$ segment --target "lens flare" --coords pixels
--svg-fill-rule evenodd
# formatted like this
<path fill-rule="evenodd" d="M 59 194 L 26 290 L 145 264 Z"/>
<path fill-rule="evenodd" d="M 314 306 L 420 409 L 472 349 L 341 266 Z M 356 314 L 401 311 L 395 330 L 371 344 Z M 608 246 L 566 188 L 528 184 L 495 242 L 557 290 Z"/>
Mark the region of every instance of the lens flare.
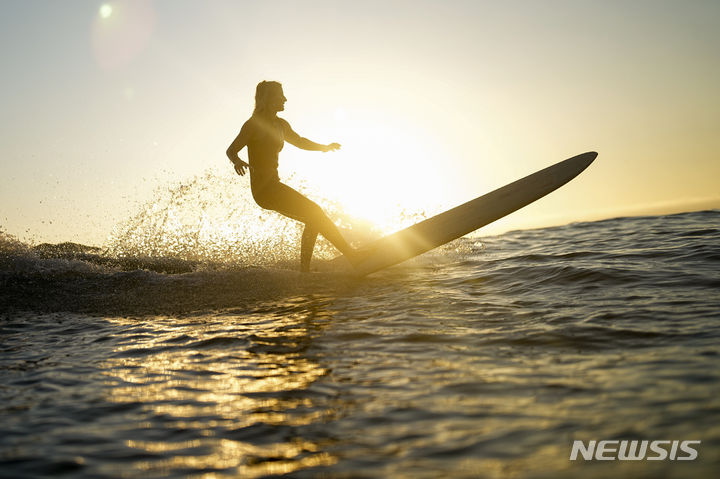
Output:
<path fill-rule="evenodd" d="M 102 19 L 106 19 L 110 17 L 113 13 L 113 9 L 111 5 L 107 4 L 103 4 L 100 8 L 99 10 L 99 14 Z"/>
<path fill-rule="evenodd" d="M 146 49 L 152 37 L 155 27 L 155 11 L 149 2 L 118 2 L 111 4 L 106 3 L 100 7 L 98 15 L 93 22 L 91 33 L 91 43 L 96 63 L 104 70 L 117 70 L 128 66 Z"/>

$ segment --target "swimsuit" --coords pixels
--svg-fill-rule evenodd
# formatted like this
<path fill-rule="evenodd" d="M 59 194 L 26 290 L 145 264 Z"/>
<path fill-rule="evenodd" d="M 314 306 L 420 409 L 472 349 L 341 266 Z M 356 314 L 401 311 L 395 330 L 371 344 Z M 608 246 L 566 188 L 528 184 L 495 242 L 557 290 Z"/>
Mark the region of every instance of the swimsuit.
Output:
<path fill-rule="evenodd" d="M 279 119 L 271 123 L 256 118 L 257 124 L 248 143 L 248 150 L 249 162 L 251 166 L 250 175 L 252 195 L 258 205 L 265 209 L 273 210 L 298 221 L 305 223 L 316 223 L 327 219 L 326 215 L 318 205 L 290 187 L 280 182 L 278 171 L 278 156 L 284 145 L 284 134 L 283 125 Z"/>

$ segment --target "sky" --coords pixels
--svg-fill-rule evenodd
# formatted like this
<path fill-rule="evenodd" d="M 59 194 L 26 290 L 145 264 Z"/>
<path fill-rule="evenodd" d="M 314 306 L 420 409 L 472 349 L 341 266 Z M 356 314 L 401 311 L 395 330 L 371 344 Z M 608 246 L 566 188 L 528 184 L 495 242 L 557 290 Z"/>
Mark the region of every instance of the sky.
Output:
<path fill-rule="evenodd" d="M 342 151 L 325 154 L 303 152 L 287 145 L 281 155 L 281 177 L 302 183 L 317 195 L 344 202 L 349 210 L 372 217 L 391 204 L 440 210 L 471 199 L 563 159 L 590 150 L 600 154 L 588 171 L 560 190 L 501 221 L 497 228 L 528 228 L 620 216 L 720 208 L 720 53 L 720 1 L 423 1 L 109 1 L 4 0 L 0 6 L 0 57 L 3 67 L 0 118 L 0 230 L 28 242 L 74 242 L 102 245 L 112 230 L 164 189 L 210 171 L 229 172 L 225 150 L 252 111 L 255 85 L 262 80 L 282 81 L 288 101 L 282 114 L 299 134 L 322 143 L 341 142 Z M 231 189 L 246 179 L 219 176 Z"/>

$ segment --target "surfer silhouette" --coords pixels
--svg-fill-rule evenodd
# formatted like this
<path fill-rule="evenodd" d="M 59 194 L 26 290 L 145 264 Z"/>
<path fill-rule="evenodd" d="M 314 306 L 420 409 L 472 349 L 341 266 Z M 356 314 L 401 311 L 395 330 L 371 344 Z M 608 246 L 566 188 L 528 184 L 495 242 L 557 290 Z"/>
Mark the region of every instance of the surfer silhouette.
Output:
<path fill-rule="evenodd" d="M 255 97 L 255 109 L 251 117 L 245 122 L 237 136 L 229 146 L 226 153 L 239 175 L 244 176 L 246 169 L 250 169 L 250 179 L 252 195 L 257 204 L 262 208 L 275 211 L 305 224 L 301 242 L 300 271 L 308 272 L 318 232 L 321 234 L 352 262 L 355 257 L 355 251 L 345 240 L 336 226 L 318 205 L 292 188 L 280 182 L 278 174 L 278 160 L 285 141 L 303 150 L 327 152 L 338 150 L 341 145 L 335 142 L 325 145 L 314 142 L 297 134 L 287 121 L 277 116 L 277 113 L 284 110 L 285 98 L 281 83 L 273 81 L 262 81 L 257 85 Z M 238 154 L 247 145 L 249 164 L 240 159 Z"/>

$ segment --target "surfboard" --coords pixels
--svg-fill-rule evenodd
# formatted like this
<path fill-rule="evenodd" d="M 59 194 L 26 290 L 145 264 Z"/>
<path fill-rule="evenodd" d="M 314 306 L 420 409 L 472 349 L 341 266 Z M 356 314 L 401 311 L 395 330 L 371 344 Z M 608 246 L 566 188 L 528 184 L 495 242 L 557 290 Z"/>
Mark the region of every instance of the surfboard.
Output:
<path fill-rule="evenodd" d="M 399 231 L 377 240 L 359 249 L 358 256 L 362 259 L 354 265 L 355 274 L 363 276 L 405 261 L 465 235 L 499 219 L 541 198 L 562 186 L 577 176 L 591 164 L 597 156 L 597 152 L 586 152 L 555 164 L 521 179 Z M 331 261 L 337 264 L 345 264 L 350 263 L 342 255 Z"/>

